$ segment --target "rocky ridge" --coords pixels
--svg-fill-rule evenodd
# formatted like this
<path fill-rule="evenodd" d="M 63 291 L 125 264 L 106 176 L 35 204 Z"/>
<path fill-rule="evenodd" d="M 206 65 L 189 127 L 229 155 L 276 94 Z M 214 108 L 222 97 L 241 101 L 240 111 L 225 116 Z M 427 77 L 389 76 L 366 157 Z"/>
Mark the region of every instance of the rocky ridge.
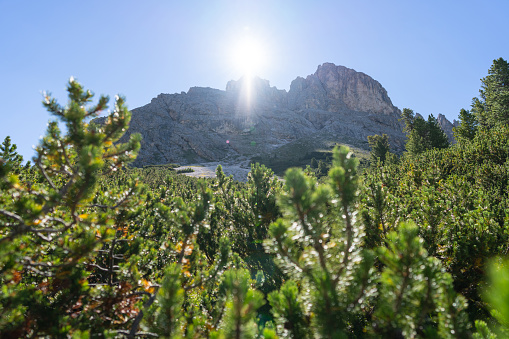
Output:
<path fill-rule="evenodd" d="M 386 91 L 380 83 L 363 73 L 329 63 L 324 63 L 318 67 L 317 71 L 305 78 L 299 77 L 292 81 L 289 92 L 271 87 L 268 81 L 258 78 L 245 78 L 228 82 L 225 90 L 195 87 L 179 94 L 160 94 L 145 106 L 133 109 L 130 128 L 125 138 L 134 133 L 141 133 L 143 138 L 141 149 L 134 166 L 171 163 L 187 164 L 216 161 L 227 162 L 245 162 L 254 157 L 276 157 L 278 152 L 295 144 L 299 153 L 321 148 L 332 143 L 344 143 L 368 150 L 367 135 L 386 133 L 394 150 L 402 151 L 405 140 L 400 121 L 400 110 L 393 105 Z M 445 125 L 445 117 L 439 116 Z"/>
<path fill-rule="evenodd" d="M 445 133 L 451 143 L 455 143 L 456 141 L 454 137 L 453 128 L 457 127 L 459 126 L 459 122 L 457 120 L 453 120 L 452 124 L 443 114 L 438 114 L 437 120 L 439 125 Z"/>

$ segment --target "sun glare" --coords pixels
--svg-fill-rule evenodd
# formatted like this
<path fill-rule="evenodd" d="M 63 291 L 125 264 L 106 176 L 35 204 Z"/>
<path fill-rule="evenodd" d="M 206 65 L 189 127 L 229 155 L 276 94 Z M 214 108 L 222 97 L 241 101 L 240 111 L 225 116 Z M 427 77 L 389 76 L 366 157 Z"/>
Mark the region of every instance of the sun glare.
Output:
<path fill-rule="evenodd" d="M 233 59 L 236 69 L 244 76 L 250 76 L 259 75 L 266 62 L 266 52 L 263 45 L 255 39 L 250 37 L 246 37 L 236 45 L 233 55 Z"/>

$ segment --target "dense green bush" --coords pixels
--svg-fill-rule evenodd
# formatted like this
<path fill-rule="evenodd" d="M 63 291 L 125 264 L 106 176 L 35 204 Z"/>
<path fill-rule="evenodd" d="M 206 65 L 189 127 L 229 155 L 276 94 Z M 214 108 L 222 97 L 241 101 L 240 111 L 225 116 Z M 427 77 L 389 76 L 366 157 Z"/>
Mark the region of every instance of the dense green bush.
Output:
<path fill-rule="evenodd" d="M 480 131 L 472 141 L 464 140 L 447 149 L 429 151 L 417 156 L 402 158 L 399 163 L 372 168 L 365 173 L 364 180 L 363 202 L 365 209 L 363 216 L 367 229 L 368 238 L 367 244 L 374 246 L 382 244 L 388 230 L 397 229 L 400 220 L 414 220 L 420 227 L 420 236 L 424 239 L 427 252 L 440 259 L 449 272 L 453 275 L 456 290 L 466 296 L 470 303 L 470 310 L 474 318 L 481 317 L 484 307 L 479 292 L 479 287 L 483 280 L 486 261 L 493 256 L 507 254 L 509 206 L 507 193 L 509 168 L 509 128 L 505 126 L 497 126 L 488 131 Z"/>
<path fill-rule="evenodd" d="M 492 257 L 507 255 L 509 208 L 509 127 L 505 124 L 476 128 L 473 138 L 465 137 L 449 148 L 428 150 L 396 159 L 393 154 L 358 174 L 358 161 L 347 148 L 335 149 L 329 171 L 322 167 L 319 181 L 312 170 L 288 169 L 283 183 L 265 166 L 253 165 L 246 184 L 225 176 L 219 165 L 214 179 L 198 179 L 177 175 L 171 166 L 127 167 L 139 148 L 139 135 L 124 144 L 117 142 L 127 128 L 130 116 L 121 97 L 116 100 L 114 110 L 101 126 L 89 121 L 106 107 L 108 99 L 102 96 L 96 105 L 90 105 L 92 94 L 72 79 L 68 85 L 69 102 L 64 108 L 47 96 L 44 105 L 67 127 L 63 135 L 54 121 L 37 149 L 34 165 L 22 166 L 10 140 L 4 141 L 0 167 L 0 337 L 89 337 L 254 338 L 435 337 L 492 338 L 508 334 L 507 297 L 507 262 Z M 490 105 L 484 105 L 483 117 L 489 116 Z M 495 106 L 498 115 L 504 107 Z"/>

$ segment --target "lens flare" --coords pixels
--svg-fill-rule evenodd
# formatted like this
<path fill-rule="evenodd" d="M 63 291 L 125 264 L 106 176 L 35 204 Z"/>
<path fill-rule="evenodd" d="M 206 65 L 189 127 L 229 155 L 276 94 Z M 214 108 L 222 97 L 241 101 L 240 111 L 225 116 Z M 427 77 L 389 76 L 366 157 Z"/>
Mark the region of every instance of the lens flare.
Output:
<path fill-rule="evenodd" d="M 250 77 L 259 74 L 264 66 L 266 62 L 267 57 L 266 52 L 262 43 L 258 40 L 252 37 L 244 37 L 237 45 L 234 50 L 233 57 L 236 69 L 244 76 Z"/>

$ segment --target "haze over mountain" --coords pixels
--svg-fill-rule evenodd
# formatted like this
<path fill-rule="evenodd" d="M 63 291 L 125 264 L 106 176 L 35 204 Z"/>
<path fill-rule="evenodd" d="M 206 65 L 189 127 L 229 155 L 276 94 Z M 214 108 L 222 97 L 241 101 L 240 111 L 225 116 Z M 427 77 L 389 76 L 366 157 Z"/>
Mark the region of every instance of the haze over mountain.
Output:
<path fill-rule="evenodd" d="M 336 143 L 343 143 L 368 150 L 367 135 L 386 133 L 389 137 L 392 148 L 396 151 L 403 150 L 405 138 L 399 118 L 401 113 L 392 103 L 386 91 L 380 83 L 363 73 L 330 63 L 323 63 L 315 72 L 305 78 L 299 77 L 292 81 L 289 92 L 270 86 L 269 81 L 254 77 L 244 77 L 237 81 L 229 81 L 225 90 L 192 86 L 187 93 L 159 95 L 146 105 L 132 110 L 132 121 L 127 135 L 140 132 L 143 137 L 141 149 L 134 166 L 171 163 L 187 164 L 211 161 L 234 161 L 250 159 L 254 157 L 275 158 L 290 147 L 304 153 L 325 148 Z M 453 125 L 442 116 L 440 120 L 443 127 L 448 128 Z"/>

